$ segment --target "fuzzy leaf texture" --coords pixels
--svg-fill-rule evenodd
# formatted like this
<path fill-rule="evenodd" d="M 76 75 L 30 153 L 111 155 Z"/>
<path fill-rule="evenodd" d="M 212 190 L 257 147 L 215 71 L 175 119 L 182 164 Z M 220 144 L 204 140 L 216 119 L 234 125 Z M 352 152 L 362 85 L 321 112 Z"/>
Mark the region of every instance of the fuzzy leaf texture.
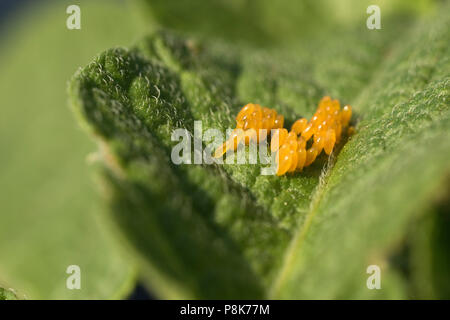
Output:
<path fill-rule="evenodd" d="M 17 300 L 17 298 L 13 291 L 12 291 L 9 289 L 5 289 L 0 287 L 0 300 Z"/>
<path fill-rule="evenodd" d="M 411 260 L 405 246 L 422 217 L 433 208 L 437 191 L 449 195 L 445 178 L 449 171 L 450 140 L 449 79 L 449 16 L 442 13 L 407 29 L 396 28 L 396 19 L 385 23 L 383 32 L 372 32 L 359 26 L 353 30 L 321 37 L 283 49 L 261 50 L 214 41 L 197 41 L 167 32 L 160 32 L 146 38 L 130 49 L 114 48 L 99 55 L 91 64 L 77 72 L 70 84 L 70 97 L 73 109 L 83 125 L 98 141 L 104 163 L 105 191 L 111 207 L 110 215 L 122 237 L 139 262 L 143 278 L 158 296 L 168 298 L 405 298 L 419 295 L 410 284 L 438 274 L 426 273 L 414 277 L 397 261 Z M 234 115 L 247 102 L 259 103 L 275 109 L 285 116 L 288 125 L 301 116 L 311 117 L 320 98 L 329 95 L 354 106 L 358 132 L 328 158 L 323 155 L 310 167 L 301 173 L 281 177 L 260 175 L 260 165 L 174 165 L 169 156 L 175 143 L 170 138 L 173 129 L 186 128 L 193 132 L 193 120 L 202 120 L 204 130 L 211 128 L 225 129 L 234 126 Z M 366 268 L 373 263 L 382 268 L 382 290 L 368 290 Z M 447 288 L 432 288 L 433 294 L 446 297 Z M 436 260 L 430 259 L 424 268 L 433 268 Z"/>

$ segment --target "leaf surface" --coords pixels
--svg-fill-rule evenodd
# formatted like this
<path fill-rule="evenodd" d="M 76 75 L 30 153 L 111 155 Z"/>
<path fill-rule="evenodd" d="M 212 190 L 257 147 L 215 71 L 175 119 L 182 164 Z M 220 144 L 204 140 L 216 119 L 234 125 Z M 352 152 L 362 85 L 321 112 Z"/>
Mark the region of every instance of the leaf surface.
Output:
<path fill-rule="evenodd" d="M 115 48 L 102 53 L 90 64 L 75 75 L 70 87 L 71 104 L 82 123 L 100 144 L 105 165 L 105 188 L 112 209 L 111 216 L 132 250 L 140 259 L 143 276 L 160 296 L 172 298 L 398 298 L 408 295 L 404 275 L 388 262 L 389 253 L 405 236 L 407 228 L 427 205 L 433 193 L 442 183 L 442 175 L 448 172 L 449 138 L 448 85 L 449 81 L 448 18 L 442 14 L 407 31 L 401 28 L 398 19 L 388 20 L 385 33 L 379 33 L 360 28 L 281 49 L 261 50 L 214 41 L 198 42 L 163 31 L 146 38 L 131 49 Z M 260 175 L 260 165 L 174 165 L 170 159 L 171 149 L 177 143 L 170 140 L 173 129 L 185 128 L 194 133 L 194 120 L 201 120 L 203 129 L 233 127 L 234 116 L 244 103 L 253 102 L 268 106 L 285 115 L 288 126 L 299 116 L 311 116 L 319 99 L 327 94 L 353 105 L 356 111 L 357 133 L 329 158 L 324 156 L 300 174 L 281 177 Z M 376 292 L 366 289 L 366 267 L 371 264 L 382 265 L 384 290 Z M 396 43 L 400 31 L 405 43 Z"/>

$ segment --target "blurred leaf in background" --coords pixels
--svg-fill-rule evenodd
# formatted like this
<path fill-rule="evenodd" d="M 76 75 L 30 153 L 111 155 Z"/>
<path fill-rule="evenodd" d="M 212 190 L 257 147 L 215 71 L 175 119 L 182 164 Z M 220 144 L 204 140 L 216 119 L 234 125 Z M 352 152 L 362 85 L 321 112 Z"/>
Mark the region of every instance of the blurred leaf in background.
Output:
<path fill-rule="evenodd" d="M 140 262 L 142 276 L 161 298 L 409 298 L 424 295 L 415 283 L 448 278 L 448 271 L 436 265 L 441 259 L 429 259 L 423 268 L 432 268 L 433 272 L 411 274 L 410 263 L 404 268 L 403 261 L 414 260 L 409 254 L 403 259 L 405 243 L 413 242 L 414 230 L 434 205 L 436 192 L 449 193 L 445 179 L 449 171 L 450 138 L 449 87 L 450 64 L 448 4 L 432 12 L 433 2 L 417 2 L 415 6 L 400 0 L 382 10 L 384 27 L 379 31 L 368 30 L 365 25 L 365 8 L 342 29 L 339 21 L 333 23 L 338 29 L 319 28 L 317 36 L 279 48 L 261 50 L 218 40 L 236 36 L 238 28 L 228 33 L 217 14 L 223 6 L 238 5 L 225 13 L 231 16 L 244 14 L 238 4 L 257 5 L 253 2 L 199 2 L 192 16 L 180 1 L 179 8 L 185 9 L 184 21 L 172 16 L 178 7 L 172 2 L 149 1 L 149 10 L 163 25 L 199 36 L 201 41 L 164 31 L 153 34 L 129 49 L 116 48 L 106 51 L 74 76 L 70 89 L 70 100 L 81 122 L 100 144 L 105 165 L 105 191 L 111 205 L 111 217 Z M 319 99 L 326 93 L 354 106 L 357 132 L 332 158 L 323 157 L 300 174 L 281 177 L 261 176 L 256 165 L 176 166 L 170 160 L 172 130 L 179 127 L 192 129 L 193 120 L 203 120 L 203 130 L 214 127 L 222 130 L 233 125 L 233 116 L 243 104 L 250 101 L 274 108 L 285 116 L 288 125 L 300 116 L 311 116 Z M 287 19 L 296 27 L 277 30 L 263 14 L 260 24 L 242 27 L 242 35 L 252 42 L 259 28 L 294 39 L 296 30 L 312 28 L 307 20 Z M 366 269 L 371 263 L 382 267 L 382 290 L 368 290 Z M 326 1 L 316 5 L 318 14 L 334 16 L 333 5 Z M 448 245 L 428 241 L 427 250 L 440 253 L 448 250 Z M 431 288 L 435 297 L 448 298 L 446 288 Z M 419 20 L 415 14 L 423 10 L 431 15 Z M 273 9 L 274 18 L 290 13 Z M 350 2 L 345 1 L 349 15 L 353 15 Z M 198 21 L 205 17 L 216 22 Z M 204 24 L 213 26 L 206 32 Z"/>
<path fill-rule="evenodd" d="M 447 175 L 447 180 L 442 189 L 436 192 L 436 196 L 432 205 L 424 214 L 420 221 L 411 229 L 407 244 L 405 246 L 409 253 L 406 257 L 410 260 L 406 261 L 410 266 L 408 270 L 413 281 L 411 283 L 413 297 L 421 299 L 431 299 L 450 298 L 450 250 L 449 246 L 450 242 L 450 234 L 449 230 L 450 222 L 450 198 L 449 194 L 450 183 Z"/>
<path fill-rule="evenodd" d="M 245 42 L 265 47 L 284 45 L 301 41 L 326 33 L 331 33 L 349 28 L 358 23 L 363 27 L 367 18 L 366 9 L 369 5 L 377 4 L 380 8 L 383 18 L 395 14 L 407 15 L 428 12 L 435 7 L 435 0 L 419 0 L 415 1 L 401 0 L 339 0 L 305 0 L 301 1 L 283 0 L 168 0 L 138 0 L 141 5 L 142 11 L 150 17 L 149 21 L 154 25 L 155 21 L 164 27 L 188 34 L 194 34 L 201 37 L 222 38 L 232 42 Z"/>
<path fill-rule="evenodd" d="M 77 127 L 67 105 L 66 90 L 67 81 L 80 65 L 85 64 L 97 53 L 111 46 L 131 43 L 144 30 L 139 24 L 131 8 L 122 1 L 76 1 L 81 8 L 82 30 L 67 30 L 66 25 L 66 8 L 74 1 L 35 1 L 2 23 L 3 29 L 0 47 L 0 91 L 2 115 L 0 119 L 0 209 L 0 286 L 13 287 L 19 296 L 34 299 L 58 299 L 117 298 L 126 296 L 134 286 L 134 266 L 123 258 L 100 224 L 97 212 L 102 210 L 93 181 L 92 172 L 88 167 L 86 157 L 93 150 L 93 145 Z M 66 285 L 66 268 L 73 263 L 81 268 L 81 290 L 67 290 Z"/>
<path fill-rule="evenodd" d="M 0 300 L 15 300 L 17 299 L 15 295 L 11 290 L 5 289 L 0 287 Z"/>

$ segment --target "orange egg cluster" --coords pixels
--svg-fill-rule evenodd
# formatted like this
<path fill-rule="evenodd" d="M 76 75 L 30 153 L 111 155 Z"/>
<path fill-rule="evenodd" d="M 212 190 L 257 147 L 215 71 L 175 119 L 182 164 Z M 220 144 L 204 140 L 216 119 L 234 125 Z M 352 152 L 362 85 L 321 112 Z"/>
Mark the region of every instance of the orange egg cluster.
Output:
<path fill-rule="evenodd" d="M 282 128 L 284 123 L 284 117 L 278 114 L 275 110 L 263 107 L 257 104 L 249 103 L 241 109 L 236 118 L 237 123 L 236 128 L 225 143 L 217 148 L 214 154 L 214 157 L 219 158 L 229 149 L 236 150 L 240 142 L 243 140 L 247 146 L 252 141 L 258 142 L 260 139 L 260 129 L 264 129 L 269 132 L 272 129 Z"/>
<path fill-rule="evenodd" d="M 326 96 L 322 98 L 314 115 L 309 121 L 305 118 L 301 118 L 293 124 L 290 132 L 283 127 L 284 117 L 273 110 L 250 102 L 241 109 L 236 118 L 237 125 L 227 141 L 215 150 L 214 157 L 219 158 L 228 150 L 235 150 L 242 141 L 247 145 L 252 141 L 257 142 L 266 137 L 260 136 L 260 129 L 264 129 L 268 132 L 273 129 L 271 141 L 271 151 L 276 154 L 277 168 L 276 173 L 279 177 L 289 172 L 300 171 L 305 167 L 312 164 L 323 149 L 326 154 L 330 155 L 336 143 L 340 141 L 343 129 L 348 127 L 352 112 L 351 106 L 347 105 L 341 109 L 339 101 Z M 352 132 L 353 127 L 349 127 L 348 133 Z M 313 137 L 312 143 L 307 142 Z M 307 150 L 307 143 L 310 147 Z"/>
<path fill-rule="evenodd" d="M 299 119 L 293 124 L 290 133 L 285 129 L 278 129 L 272 137 L 271 144 L 271 152 L 277 152 L 277 168 L 276 175 L 281 176 L 288 172 L 293 172 L 296 170 L 301 170 L 305 167 L 313 163 L 319 154 L 324 150 L 327 155 L 331 154 L 335 144 L 340 141 L 343 128 L 348 126 L 352 113 L 351 107 L 347 105 L 341 109 L 339 101 L 326 96 L 320 102 L 317 110 L 309 122 L 304 118 Z M 308 140 L 313 137 L 313 142 L 310 148 L 306 149 Z"/>

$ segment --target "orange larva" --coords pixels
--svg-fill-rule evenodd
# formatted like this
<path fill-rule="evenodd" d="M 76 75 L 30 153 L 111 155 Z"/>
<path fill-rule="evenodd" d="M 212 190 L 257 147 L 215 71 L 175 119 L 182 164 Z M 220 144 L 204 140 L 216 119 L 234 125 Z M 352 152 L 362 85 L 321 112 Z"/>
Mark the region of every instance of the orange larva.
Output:
<path fill-rule="evenodd" d="M 334 130 L 329 128 L 325 134 L 324 143 L 324 150 L 327 155 L 330 155 L 336 142 L 336 134 Z"/>
<path fill-rule="evenodd" d="M 277 115 L 277 118 L 276 116 L 275 122 L 272 128 L 276 129 L 278 128 L 282 128 L 284 124 L 284 117 L 281 115 Z"/>
<path fill-rule="evenodd" d="M 236 128 L 225 143 L 217 148 L 214 154 L 214 157 L 218 158 L 222 156 L 226 151 L 231 149 L 236 150 L 239 144 L 242 140 L 247 145 L 252 141 L 258 142 L 260 139 L 259 133 L 260 128 L 269 131 L 272 129 L 281 129 L 284 124 L 284 117 L 278 114 L 275 110 L 263 107 L 257 104 L 249 103 L 242 108 L 236 117 Z"/>
<path fill-rule="evenodd" d="M 288 131 L 286 129 L 282 128 L 281 129 L 277 129 L 273 132 L 271 140 L 271 151 L 274 152 L 278 151 L 279 147 L 284 144 L 285 141 L 288 135 Z"/>
<path fill-rule="evenodd" d="M 294 123 L 291 128 L 291 131 L 294 131 L 297 135 L 303 132 L 308 124 L 308 120 L 305 118 L 301 118 L 294 122 Z"/>
<path fill-rule="evenodd" d="M 343 125 L 343 126 L 347 126 L 350 120 L 352 113 L 351 107 L 348 105 L 344 106 L 344 107 L 341 112 L 341 121 Z"/>
<path fill-rule="evenodd" d="M 245 133 L 243 130 L 237 130 L 233 131 L 228 140 L 223 144 L 217 148 L 213 156 L 217 158 L 223 155 L 226 151 L 231 149 L 236 150 L 239 144 L 242 140 L 242 139 L 246 138 Z"/>
<path fill-rule="evenodd" d="M 318 150 L 314 147 L 312 147 L 306 151 L 306 157 L 305 166 L 308 166 L 313 163 L 316 158 L 318 154 Z"/>
<path fill-rule="evenodd" d="M 297 140 L 298 146 L 302 148 L 306 148 L 306 144 L 307 142 L 305 138 L 303 137 L 299 137 Z"/>
<path fill-rule="evenodd" d="M 276 175 L 283 175 L 287 172 L 291 172 L 295 170 L 301 170 L 305 167 L 311 165 L 323 150 L 328 155 L 330 155 L 336 143 L 340 140 L 343 128 L 348 127 L 352 113 L 351 106 L 347 105 L 340 111 L 340 104 L 338 100 L 333 100 L 327 96 L 322 98 L 315 113 L 309 122 L 304 118 L 298 119 L 292 126 L 291 131 L 286 137 L 286 133 L 274 135 L 272 139 L 271 151 L 273 152 L 278 150 Z M 310 148 L 306 150 L 307 141 L 313 137 L 313 141 Z M 354 132 L 354 128 L 349 126 L 347 133 L 349 134 Z"/>
<path fill-rule="evenodd" d="M 296 169 L 300 171 L 301 170 L 302 170 L 305 164 L 306 160 L 306 151 L 305 147 L 299 147 L 297 151 L 297 167 Z"/>
<path fill-rule="evenodd" d="M 271 144 L 271 148 L 272 152 L 277 152 L 276 156 L 277 162 L 277 169 L 276 174 L 279 176 L 283 175 L 288 172 L 293 172 L 297 170 L 302 170 L 306 157 L 306 141 L 302 137 L 298 137 L 296 132 L 293 130 L 288 133 L 286 129 L 279 129 L 272 137 Z"/>
<path fill-rule="evenodd" d="M 291 150 L 287 144 L 285 144 L 278 150 L 276 159 L 277 163 L 277 175 L 283 175 L 288 171 L 291 166 L 292 159 Z"/>
<path fill-rule="evenodd" d="M 307 141 L 309 140 L 314 133 L 314 125 L 311 123 L 309 123 L 303 131 L 302 133 L 301 131 L 301 136 Z"/>

